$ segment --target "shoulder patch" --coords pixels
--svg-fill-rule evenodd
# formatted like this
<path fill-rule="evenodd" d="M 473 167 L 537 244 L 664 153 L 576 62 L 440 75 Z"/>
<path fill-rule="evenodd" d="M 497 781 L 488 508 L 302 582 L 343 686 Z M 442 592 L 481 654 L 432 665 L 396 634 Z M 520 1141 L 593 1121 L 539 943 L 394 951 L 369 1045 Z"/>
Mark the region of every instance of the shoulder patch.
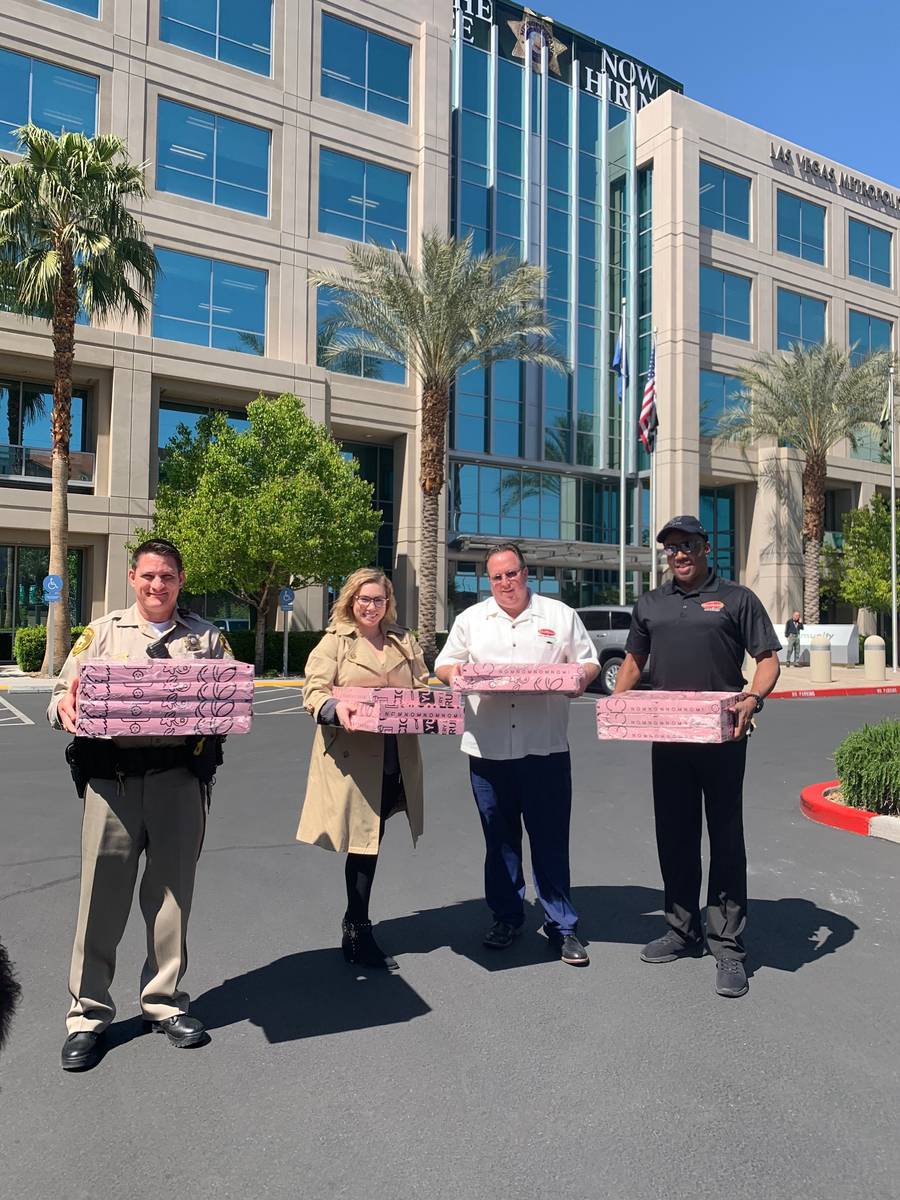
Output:
<path fill-rule="evenodd" d="M 222 633 L 220 636 L 222 646 L 227 657 L 235 658 L 234 652 L 226 636 Z"/>
<path fill-rule="evenodd" d="M 89 625 L 81 634 L 72 648 L 71 653 L 77 656 L 86 650 L 93 642 L 95 635 L 94 631 Z"/>

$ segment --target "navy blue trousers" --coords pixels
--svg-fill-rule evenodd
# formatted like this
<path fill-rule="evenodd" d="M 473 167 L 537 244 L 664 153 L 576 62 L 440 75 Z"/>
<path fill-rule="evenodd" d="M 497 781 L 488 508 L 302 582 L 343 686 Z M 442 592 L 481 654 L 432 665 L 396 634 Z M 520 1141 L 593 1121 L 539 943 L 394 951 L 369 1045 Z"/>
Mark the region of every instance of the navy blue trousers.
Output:
<path fill-rule="evenodd" d="M 535 888 L 546 917 L 547 928 L 564 936 L 576 932 L 578 918 L 570 897 L 569 838 L 571 806 L 571 771 L 569 751 L 544 756 L 532 755 L 512 760 L 493 760 L 470 756 L 470 778 L 486 841 L 485 876 L 485 899 L 495 918 L 518 928 L 524 921 L 525 882 L 522 863 L 522 824 L 528 832 Z"/>

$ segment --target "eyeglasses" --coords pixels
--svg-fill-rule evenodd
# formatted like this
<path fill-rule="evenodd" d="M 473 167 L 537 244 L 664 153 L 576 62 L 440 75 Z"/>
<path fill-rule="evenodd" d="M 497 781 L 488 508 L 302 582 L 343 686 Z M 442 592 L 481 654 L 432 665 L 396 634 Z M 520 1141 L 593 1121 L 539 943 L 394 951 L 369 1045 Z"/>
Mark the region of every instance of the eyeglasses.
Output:
<path fill-rule="evenodd" d="M 665 544 L 663 547 L 664 554 L 668 557 L 673 557 L 676 553 L 696 554 L 700 553 L 703 549 L 706 543 L 698 539 L 692 539 L 694 540 L 682 542 L 675 544 Z"/>
<path fill-rule="evenodd" d="M 356 601 L 362 608 L 371 607 L 376 609 L 380 609 L 386 606 L 387 600 L 385 597 L 380 597 L 362 596 L 360 595 L 356 597 Z"/>
<path fill-rule="evenodd" d="M 518 568 L 495 574 L 488 577 L 491 583 L 500 583 L 504 580 L 513 580 L 520 575 L 524 568 L 518 566 Z"/>

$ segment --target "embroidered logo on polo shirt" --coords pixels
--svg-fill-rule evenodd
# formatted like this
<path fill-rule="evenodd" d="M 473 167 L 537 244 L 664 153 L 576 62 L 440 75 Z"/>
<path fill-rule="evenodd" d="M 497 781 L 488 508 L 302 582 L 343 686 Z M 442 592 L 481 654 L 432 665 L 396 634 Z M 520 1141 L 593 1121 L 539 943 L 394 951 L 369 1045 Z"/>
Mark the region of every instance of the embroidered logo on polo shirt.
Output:
<path fill-rule="evenodd" d="M 725 604 L 721 601 L 716 600 L 701 602 L 701 606 L 705 611 L 717 612 L 722 610 L 725 608 Z"/>
<path fill-rule="evenodd" d="M 539 637 L 540 636 L 556 637 L 556 631 L 552 629 L 547 628 L 543 628 L 538 630 Z"/>

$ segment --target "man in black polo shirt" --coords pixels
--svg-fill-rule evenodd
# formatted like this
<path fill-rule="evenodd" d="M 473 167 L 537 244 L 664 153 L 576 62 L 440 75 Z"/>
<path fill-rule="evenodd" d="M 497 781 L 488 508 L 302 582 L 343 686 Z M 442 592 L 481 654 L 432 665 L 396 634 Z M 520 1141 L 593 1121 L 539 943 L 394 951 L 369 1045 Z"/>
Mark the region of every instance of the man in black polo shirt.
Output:
<path fill-rule="evenodd" d="M 743 695 L 735 706 L 735 740 L 723 744 L 652 743 L 652 773 L 657 842 L 665 893 L 665 914 L 670 930 L 644 947 L 641 958 L 650 964 L 704 953 L 700 914 L 702 806 L 705 801 L 710 857 L 705 940 L 717 961 L 716 992 L 734 998 L 748 991 L 743 940 L 747 903 L 746 864 L 742 816 L 742 789 L 750 720 L 777 681 L 780 669 L 776 655 L 781 643 L 758 597 L 747 588 L 718 577 L 706 562 L 710 548 L 705 530 L 695 516 L 673 517 L 658 534 L 673 576 L 659 588 L 640 596 L 633 610 L 625 661 L 618 672 L 616 694 L 636 687 L 649 654 L 651 687 L 658 690 L 735 692 Z M 746 690 L 741 668 L 747 651 L 757 662 L 750 690 Z"/>

